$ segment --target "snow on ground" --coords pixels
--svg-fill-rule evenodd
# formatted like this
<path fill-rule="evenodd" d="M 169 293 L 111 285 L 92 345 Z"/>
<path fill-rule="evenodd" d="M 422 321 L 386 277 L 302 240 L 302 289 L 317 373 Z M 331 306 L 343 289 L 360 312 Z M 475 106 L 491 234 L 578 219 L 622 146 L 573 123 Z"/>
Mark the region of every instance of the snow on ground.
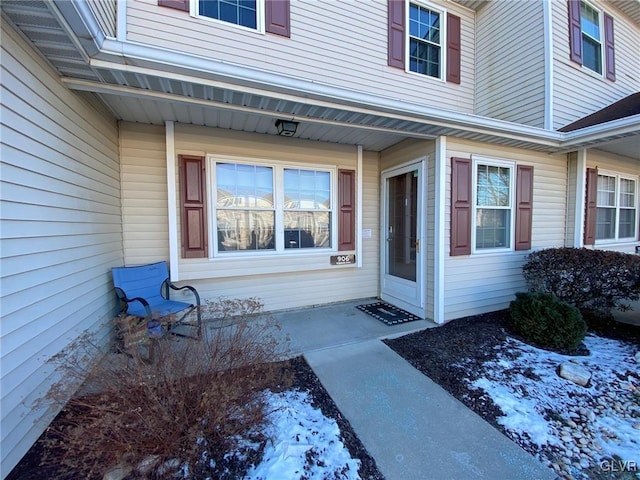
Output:
<path fill-rule="evenodd" d="M 265 392 L 270 413 L 265 433 L 271 440 L 265 447 L 262 462 L 250 470 L 245 478 L 253 480 L 276 480 L 302 478 L 311 480 L 328 478 L 335 479 L 354 480 L 359 479 L 358 471 L 361 461 L 352 459 L 348 451 L 340 439 L 339 427 L 335 421 L 323 415 L 321 411 L 313 407 L 307 393 L 291 389 L 282 393 Z"/>
<path fill-rule="evenodd" d="M 590 472 L 620 470 L 625 466 L 632 471 L 640 470 L 640 364 L 633 358 L 639 347 L 589 334 L 583 342 L 591 354 L 587 356 L 567 356 L 536 348 L 511 338 L 499 350 L 497 358 L 484 364 L 484 369 L 471 386 L 485 391 L 505 415 L 497 420 L 515 440 L 522 444 L 534 445 L 538 456 L 564 478 L 589 478 Z M 592 373 L 591 382 L 585 388 L 557 376 L 556 372 L 559 365 L 571 361 L 584 367 Z"/>

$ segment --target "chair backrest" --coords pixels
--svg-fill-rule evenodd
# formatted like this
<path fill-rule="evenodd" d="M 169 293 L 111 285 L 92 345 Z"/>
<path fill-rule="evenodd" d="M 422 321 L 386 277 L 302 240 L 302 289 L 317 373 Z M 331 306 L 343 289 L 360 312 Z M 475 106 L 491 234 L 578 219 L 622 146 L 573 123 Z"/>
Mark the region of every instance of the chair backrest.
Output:
<path fill-rule="evenodd" d="M 117 267 L 112 269 L 113 282 L 115 287 L 123 290 L 127 298 L 142 297 L 152 304 L 162 301 L 162 284 L 169 276 L 167 263 L 165 261 L 146 265 L 130 267 Z"/>

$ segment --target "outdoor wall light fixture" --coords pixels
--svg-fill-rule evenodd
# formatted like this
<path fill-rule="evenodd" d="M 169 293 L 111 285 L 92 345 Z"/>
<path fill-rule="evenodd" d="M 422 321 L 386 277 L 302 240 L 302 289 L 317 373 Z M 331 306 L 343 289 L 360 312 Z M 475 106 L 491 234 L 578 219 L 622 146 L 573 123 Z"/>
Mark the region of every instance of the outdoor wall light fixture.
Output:
<path fill-rule="evenodd" d="M 291 121 L 287 120 L 277 119 L 275 125 L 278 131 L 278 135 L 283 136 L 292 136 L 296 133 L 298 122 Z"/>

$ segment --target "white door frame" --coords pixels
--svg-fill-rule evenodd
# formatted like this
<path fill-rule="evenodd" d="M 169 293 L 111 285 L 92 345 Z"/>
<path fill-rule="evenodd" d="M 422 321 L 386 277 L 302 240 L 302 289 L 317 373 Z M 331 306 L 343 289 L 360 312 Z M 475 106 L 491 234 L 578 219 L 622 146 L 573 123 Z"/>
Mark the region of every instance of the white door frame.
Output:
<path fill-rule="evenodd" d="M 427 158 L 423 157 L 383 171 L 381 175 L 381 204 L 380 261 L 380 298 L 385 301 L 421 317 L 425 319 L 426 311 L 426 267 L 425 259 L 426 255 L 426 202 L 427 194 L 426 190 Z M 388 179 L 401 174 L 417 170 L 418 174 L 417 197 L 416 236 L 420 246 L 416 254 L 416 282 L 401 278 L 387 274 L 388 256 L 388 210 L 389 194 L 387 184 Z"/>

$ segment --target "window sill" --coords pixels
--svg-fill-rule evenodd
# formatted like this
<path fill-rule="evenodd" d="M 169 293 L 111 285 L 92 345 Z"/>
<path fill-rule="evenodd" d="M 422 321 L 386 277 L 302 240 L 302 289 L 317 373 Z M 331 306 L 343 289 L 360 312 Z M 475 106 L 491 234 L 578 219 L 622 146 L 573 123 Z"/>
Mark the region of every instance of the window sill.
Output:
<path fill-rule="evenodd" d="M 625 240 L 599 240 L 594 243 L 595 248 L 601 249 L 614 248 L 618 250 L 622 248 L 623 249 L 628 247 L 633 252 L 634 247 L 640 244 L 637 239 L 627 239 Z"/>

